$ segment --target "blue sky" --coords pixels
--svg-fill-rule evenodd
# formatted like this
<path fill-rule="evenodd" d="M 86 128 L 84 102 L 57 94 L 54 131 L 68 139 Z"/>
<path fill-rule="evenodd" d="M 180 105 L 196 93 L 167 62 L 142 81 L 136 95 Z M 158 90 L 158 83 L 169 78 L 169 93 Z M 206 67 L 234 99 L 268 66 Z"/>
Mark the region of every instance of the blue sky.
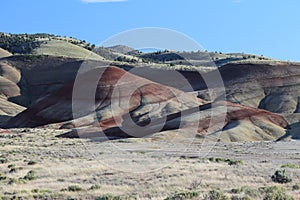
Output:
<path fill-rule="evenodd" d="M 0 31 L 15 33 L 35 33 L 39 32 L 70 36 L 85 40 L 92 43 L 98 44 L 115 34 L 130 29 L 146 27 L 158 27 L 172 29 L 183 33 L 194 39 L 206 49 L 210 51 L 235 52 L 241 52 L 258 54 L 280 59 L 300 61 L 300 0 L 289 0 L 285 1 L 279 0 L 130 0 L 118 2 L 100 2 L 88 3 L 81 0 L 2 0 L 1 5 L 1 19 Z"/>

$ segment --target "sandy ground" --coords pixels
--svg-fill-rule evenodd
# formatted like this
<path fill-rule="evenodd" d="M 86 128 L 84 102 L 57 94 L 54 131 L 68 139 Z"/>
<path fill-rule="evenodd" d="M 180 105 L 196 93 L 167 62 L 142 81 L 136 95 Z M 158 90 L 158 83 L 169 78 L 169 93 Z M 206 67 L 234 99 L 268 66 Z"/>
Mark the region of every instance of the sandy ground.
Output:
<path fill-rule="evenodd" d="M 298 167 L 300 163 L 300 141 L 276 142 L 221 143 L 214 139 L 195 138 L 190 134 L 182 132 L 167 132 L 154 135 L 150 138 L 134 139 L 126 139 L 102 142 L 97 140 L 79 139 L 68 139 L 56 138 L 55 136 L 65 132 L 64 130 L 39 129 L 11 129 L 12 133 L 0 135 L 0 198 L 7 199 L 13 198 L 30 199 L 96 199 L 131 199 L 165 199 L 181 193 L 197 192 L 198 196 L 193 199 L 203 199 L 212 189 L 218 189 L 229 197 L 241 197 L 246 196 L 252 199 L 264 199 L 265 193 L 261 191 L 263 187 L 277 186 L 285 189 L 287 195 L 292 195 L 296 199 L 300 199 L 300 189 L 295 189 L 295 185 L 300 185 L 300 168 L 285 168 L 287 173 L 292 179 L 291 183 L 283 184 L 275 183 L 270 179 L 277 169 L 282 169 L 283 164 L 293 164 Z M 230 159 L 237 162 L 231 165 L 223 160 L 215 161 L 216 158 Z M 32 180 L 24 177 L 33 169 L 34 173 Z M 238 193 L 231 190 L 240 188 L 245 188 Z"/>

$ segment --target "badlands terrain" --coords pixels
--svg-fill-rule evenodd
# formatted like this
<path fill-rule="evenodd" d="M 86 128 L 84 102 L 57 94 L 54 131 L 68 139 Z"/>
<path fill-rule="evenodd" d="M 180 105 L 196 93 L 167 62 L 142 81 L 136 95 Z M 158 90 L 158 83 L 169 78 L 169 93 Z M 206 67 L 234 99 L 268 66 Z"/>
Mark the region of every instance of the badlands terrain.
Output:
<path fill-rule="evenodd" d="M 8 34 L 0 33 L 0 40 L 0 185 L 0 199 L 262 199 L 300 199 L 299 127 L 300 119 L 300 63 L 281 61 L 261 56 L 237 53 L 225 54 L 218 52 L 177 52 L 169 50 L 144 53 L 122 45 L 111 47 L 99 47 L 77 39 L 45 34 Z M 278 183 L 272 176 L 278 169 L 288 177 L 286 183 Z"/>

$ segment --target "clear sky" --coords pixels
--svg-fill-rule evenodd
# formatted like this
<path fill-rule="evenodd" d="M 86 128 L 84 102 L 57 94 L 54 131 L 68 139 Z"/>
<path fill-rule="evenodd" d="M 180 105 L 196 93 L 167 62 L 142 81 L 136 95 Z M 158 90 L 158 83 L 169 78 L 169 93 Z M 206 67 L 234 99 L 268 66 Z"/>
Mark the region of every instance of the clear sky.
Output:
<path fill-rule="evenodd" d="M 300 0 L 294 0 L 177 0 L 130 0 L 118 2 L 109 0 L 114 2 L 95 2 L 100 0 L 1 0 L 1 20 L 0 31 L 14 33 L 50 33 L 67 36 L 72 36 L 92 43 L 99 44 L 110 36 L 129 29 L 148 27 L 159 27 L 172 29 L 183 33 L 194 39 L 206 49 L 212 51 L 252 53 L 287 60 L 300 61 Z"/>

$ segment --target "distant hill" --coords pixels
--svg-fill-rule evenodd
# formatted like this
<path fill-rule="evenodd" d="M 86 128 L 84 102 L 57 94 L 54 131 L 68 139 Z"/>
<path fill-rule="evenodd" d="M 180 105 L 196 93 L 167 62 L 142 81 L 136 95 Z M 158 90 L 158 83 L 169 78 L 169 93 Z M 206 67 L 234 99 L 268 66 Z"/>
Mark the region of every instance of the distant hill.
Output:
<path fill-rule="evenodd" d="M 139 54 L 139 57 L 145 61 L 159 63 L 168 63 L 172 65 L 182 65 L 205 66 L 209 66 L 213 65 L 220 66 L 233 62 L 248 61 L 262 61 L 264 60 L 271 61 L 272 59 L 266 57 L 249 54 L 239 53 L 234 54 L 232 53 L 224 54 L 220 52 L 208 52 L 204 51 L 188 52 L 172 51 L 167 50 L 163 51 L 159 51 L 155 52 L 143 53 Z"/>
<path fill-rule="evenodd" d="M 48 55 L 68 57 L 79 58 L 83 59 L 87 56 L 90 56 L 90 59 L 104 59 L 91 52 L 95 47 L 94 43 L 93 45 L 83 40 L 79 40 L 71 37 L 64 37 L 51 34 L 40 33 L 36 34 L 14 34 L 0 33 L 0 48 L 1 48 L 10 52 L 13 54 L 29 54 Z"/>
<path fill-rule="evenodd" d="M 131 63 L 137 63 L 139 59 L 139 58 L 129 54 L 124 54 L 117 51 L 112 50 L 110 47 L 106 48 L 107 47 L 98 47 L 94 48 L 93 52 L 108 60 L 115 61 Z"/>
<path fill-rule="evenodd" d="M 60 56 L 73 58 L 86 59 L 84 58 L 92 59 L 103 60 L 104 58 L 82 47 L 71 43 L 67 41 L 53 39 L 48 41 L 43 41 L 37 48 L 33 49 L 31 53 L 35 55 L 41 55 Z"/>
<path fill-rule="evenodd" d="M 0 48 L 12 53 L 13 54 L 25 54 L 44 55 L 68 57 L 72 58 L 85 59 L 87 58 L 101 60 L 105 59 L 114 62 L 134 64 L 140 63 L 141 64 L 148 64 L 153 65 L 157 64 L 161 65 L 160 68 L 164 68 L 185 69 L 199 67 L 219 67 L 228 63 L 245 62 L 252 62 L 271 61 L 272 59 L 262 56 L 240 53 L 230 53 L 198 51 L 193 52 L 177 51 L 170 51 L 170 50 L 151 52 L 141 52 L 125 45 L 117 45 L 110 47 L 98 47 L 83 40 L 79 40 L 72 37 L 66 37 L 50 34 L 43 33 L 31 34 L 14 34 L 0 33 Z M 10 54 L 6 54 L 7 57 Z"/>
<path fill-rule="evenodd" d="M 109 48 L 109 50 L 123 54 L 132 55 L 139 55 L 140 52 L 137 50 L 136 50 L 133 48 L 123 45 L 114 45 L 116 46 L 107 47 L 108 50 Z"/>

